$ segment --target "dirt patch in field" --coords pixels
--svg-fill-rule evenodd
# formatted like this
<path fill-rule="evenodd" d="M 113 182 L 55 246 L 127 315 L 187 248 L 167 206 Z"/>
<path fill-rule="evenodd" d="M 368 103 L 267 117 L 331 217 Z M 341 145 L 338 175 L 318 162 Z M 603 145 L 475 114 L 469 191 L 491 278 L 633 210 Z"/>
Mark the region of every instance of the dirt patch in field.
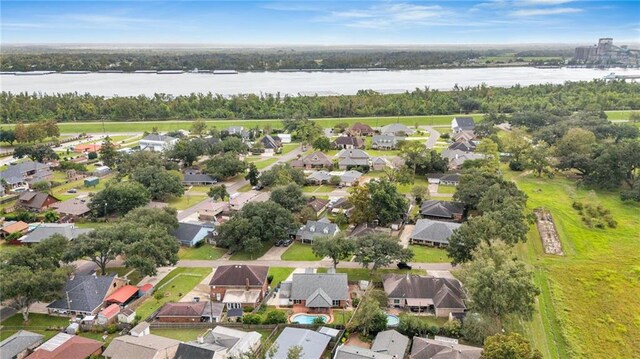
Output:
<path fill-rule="evenodd" d="M 537 226 L 543 245 L 545 253 L 557 255 L 564 255 L 561 242 L 560 242 L 554 222 L 550 212 L 542 208 L 534 210 L 537 220 Z"/>

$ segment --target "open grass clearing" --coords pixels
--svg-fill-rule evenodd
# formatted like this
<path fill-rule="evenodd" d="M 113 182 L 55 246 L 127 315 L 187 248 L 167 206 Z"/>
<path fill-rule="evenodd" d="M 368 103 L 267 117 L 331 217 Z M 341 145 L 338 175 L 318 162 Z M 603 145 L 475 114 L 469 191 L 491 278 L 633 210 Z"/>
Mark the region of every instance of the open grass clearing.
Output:
<path fill-rule="evenodd" d="M 423 186 L 428 187 L 429 183 L 425 176 L 417 175 L 415 175 L 413 184 L 398 184 L 397 187 L 399 192 L 403 194 L 409 194 L 411 193 L 411 189 L 416 186 Z"/>
<path fill-rule="evenodd" d="M 204 244 L 199 247 L 181 247 L 178 253 L 179 259 L 184 260 L 215 260 L 220 258 L 228 251 L 225 249 L 213 246 L 209 244 Z"/>
<path fill-rule="evenodd" d="M 538 299 L 538 311 L 533 321 L 513 324 L 531 337 L 534 344 L 548 357 L 554 358 L 575 357 L 593 357 L 630 358 L 640 352 L 640 324 L 640 303 L 637 299 L 640 295 L 640 267 L 637 262 L 640 251 L 640 205 L 621 202 L 616 192 L 597 191 L 582 187 L 577 189 L 575 183 L 558 175 L 554 179 L 542 178 L 506 171 L 507 177 L 512 178 L 528 196 L 528 208 L 545 207 L 553 217 L 565 253 L 563 257 L 544 254 L 536 228 L 532 225 L 528 243 L 517 245 L 518 255 L 534 267 L 536 281 L 543 292 Z M 605 207 L 610 210 L 613 217 L 618 223 L 616 229 L 587 228 L 571 205 L 575 200 Z"/>
<path fill-rule="evenodd" d="M 253 162 L 258 170 L 261 170 L 273 164 L 278 161 L 278 158 L 274 157 L 273 158 L 269 158 Z"/>
<path fill-rule="evenodd" d="M 443 194 L 454 194 L 456 190 L 456 186 L 438 185 L 438 191 L 436 192 Z"/>
<path fill-rule="evenodd" d="M 309 186 L 304 186 L 303 188 L 303 192 L 306 193 L 317 193 L 315 192 L 322 193 L 328 193 L 333 191 L 337 188 L 334 186 L 327 185 L 323 185 L 317 186 L 311 185 Z"/>
<path fill-rule="evenodd" d="M 230 258 L 230 260 L 254 260 L 262 256 L 273 246 L 273 242 L 262 242 L 262 247 L 258 248 L 258 250 L 252 253 L 244 251 L 235 252 Z"/>
<path fill-rule="evenodd" d="M 300 143 L 289 143 L 287 144 L 283 144 L 281 155 L 287 154 L 288 153 L 294 150 L 299 147 L 300 147 Z"/>
<path fill-rule="evenodd" d="M 205 333 L 208 329 L 201 328 L 197 329 L 177 328 L 173 328 L 169 329 L 153 329 L 151 332 L 152 334 L 185 342 L 195 341 L 200 336 Z"/>
<path fill-rule="evenodd" d="M 414 252 L 414 257 L 410 262 L 425 263 L 447 263 L 451 261 L 447 254 L 446 249 L 442 248 L 436 248 L 423 245 L 410 245 L 409 248 Z"/>
<path fill-rule="evenodd" d="M 426 270 L 414 269 L 410 270 L 388 269 L 380 269 L 373 275 L 371 269 L 363 268 L 337 268 L 336 271 L 338 273 L 346 273 L 349 281 L 355 281 L 366 280 L 380 282 L 383 275 L 388 274 L 408 274 L 406 273 L 415 274 L 426 274 Z M 318 268 L 317 273 L 327 273 L 327 268 Z"/>
<path fill-rule="evenodd" d="M 283 254 L 281 257 L 282 260 L 289 261 L 317 261 L 323 258 L 316 257 L 313 253 L 311 245 L 294 242 Z"/>
<path fill-rule="evenodd" d="M 352 310 L 334 309 L 333 312 L 333 322 L 330 324 L 341 325 L 345 325 L 349 321 L 352 316 L 354 312 Z"/>
<path fill-rule="evenodd" d="M 190 291 L 206 277 L 213 269 L 208 267 L 200 268 L 192 268 L 178 267 L 172 271 L 155 286 L 155 292 L 163 293 L 164 295 L 159 301 L 153 297 L 148 298 L 137 310 L 137 314 L 141 316 L 143 320 L 160 308 L 163 305 L 168 302 L 176 302 L 182 297 Z"/>
<path fill-rule="evenodd" d="M 197 194 L 185 193 L 183 196 L 174 198 L 167 202 L 170 206 L 179 210 L 183 210 L 193 206 L 198 203 L 208 198 L 207 194 Z"/>
<path fill-rule="evenodd" d="M 189 193 L 195 194 L 196 193 L 202 193 L 207 194 L 210 189 L 213 186 L 203 185 L 195 185 L 189 187 L 188 192 Z"/>
<path fill-rule="evenodd" d="M 268 275 L 273 276 L 273 278 L 270 284 L 272 288 L 274 288 L 278 286 L 281 282 L 287 279 L 289 275 L 293 272 L 294 268 L 284 267 L 270 267 L 268 273 Z"/>

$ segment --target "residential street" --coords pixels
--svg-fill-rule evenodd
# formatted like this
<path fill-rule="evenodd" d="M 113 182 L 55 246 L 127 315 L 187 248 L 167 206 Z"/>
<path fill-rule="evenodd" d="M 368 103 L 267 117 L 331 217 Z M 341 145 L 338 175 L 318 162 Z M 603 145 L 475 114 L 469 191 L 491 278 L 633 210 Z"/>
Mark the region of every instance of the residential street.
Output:
<path fill-rule="evenodd" d="M 431 126 L 420 126 L 420 128 L 424 129 L 429 132 L 430 136 L 429 137 L 425 143 L 425 145 L 428 149 L 432 149 L 435 145 L 441 134 L 437 131 Z"/>
<path fill-rule="evenodd" d="M 312 261 L 296 261 L 266 260 L 258 259 L 249 262 L 253 265 L 260 265 L 274 267 L 305 268 L 329 268 L 332 264 L 330 260 Z M 234 265 L 247 264 L 248 261 L 243 261 L 219 259 L 220 260 L 182 260 L 178 261 L 177 266 L 182 267 L 216 267 L 222 265 Z M 446 271 L 450 270 L 454 267 L 449 263 L 409 263 L 415 269 Z M 362 264 L 355 262 L 340 262 L 337 268 L 362 268 Z M 394 269 L 398 267 L 394 264 L 385 268 Z"/>

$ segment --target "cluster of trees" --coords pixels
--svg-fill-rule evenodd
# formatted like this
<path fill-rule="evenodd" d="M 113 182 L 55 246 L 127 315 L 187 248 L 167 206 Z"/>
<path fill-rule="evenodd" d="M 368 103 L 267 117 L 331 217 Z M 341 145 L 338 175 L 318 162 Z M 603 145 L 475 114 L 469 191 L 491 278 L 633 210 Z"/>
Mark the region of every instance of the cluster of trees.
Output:
<path fill-rule="evenodd" d="M 312 97 L 275 94 L 256 95 L 250 94 L 227 97 L 213 94 L 195 94 L 180 96 L 157 94 L 153 96 L 119 97 L 106 97 L 71 93 L 51 95 L 1 92 L 0 97 L 0 117 L 5 123 L 33 122 L 43 119 L 54 119 L 58 121 L 92 121 L 103 120 L 118 121 L 211 118 L 270 119 L 268 118 L 375 116 L 438 115 L 466 112 L 496 113 L 537 112 L 571 112 L 579 110 L 597 111 L 623 109 L 640 109 L 640 100 L 638 96 L 638 84 L 595 80 L 590 82 L 570 82 L 560 85 L 547 84 L 504 88 L 495 88 L 484 85 L 465 88 L 456 87 L 453 91 L 439 91 L 426 88 L 400 94 L 380 94 L 370 90 L 361 90 L 356 95 Z"/>
<path fill-rule="evenodd" d="M 581 177 L 583 182 L 592 186 L 609 190 L 623 188 L 621 198 L 640 201 L 640 185 L 637 180 L 640 166 L 640 147 L 638 126 L 631 124 L 609 122 L 603 113 L 591 112 L 567 113 L 535 112 L 525 112 L 515 114 L 509 118 L 491 117 L 487 122 L 492 123 L 507 120 L 516 127 L 502 138 L 490 135 L 503 151 L 512 154 L 509 165 L 512 170 L 530 169 L 537 175 L 552 174 L 553 170 L 572 171 Z M 634 112 L 631 116 L 632 123 L 640 120 L 640 115 Z"/>
<path fill-rule="evenodd" d="M 350 331 L 359 331 L 364 337 L 374 337 L 377 333 L 386 329 L 387 327 L 387 316 L 384 310 L 388 304 L 388 299 L 386 294 L 383 290 L 377 289 L 371 289 L 366 292 L 352 318 L 347 329 Z"/>
<path fill-rule="evenodd" d="M 414 69 L 440 67 L 456 67 L 464 64 L 469 65 L 468 60 L 484 56 L 494 57 L 513 54 L 513 49 L 454 50 L 379 50 L 363 49 L 346 51 L 335 49 L 324 49 L 320 50 L 300 49 L 254 50 L 249 51 L 189 50 L 174 51 L 170 50 L 132 51 L 107 51 L 66 49 L 66 51 L 52 50 L 10 49 L 0 57 L 0 71 L 31 71 L 35 70 L 68 71 L 74 70 L 88 71 L 111 70 L 133 71 L 138 70 L 159 70 L 226 69 L 248 71 L 275 71 L 281 69 L 320 69 L 384 67 L 398 69 Z M 563 50 L 535 50 L 536 57 L 562 56 L 571 57 L 574 50 L 568 48 Z M 529 52 L 518 52 L 516 56 L 531 56 Z"/>
<path fill-rule="evenodd" d="M 370 223 L 377 221 L 380 225 L 385 226 L 399 220 L 404 220 L 408 210 L 408 204 L 406 198 L 400 193 L 395 185 L 386 179 L 378 179 L 369 182 L 363 186 L 358 186 L 350 188 L 349 202 L 354 206 L 349 219 L 353 224 Z"/>
<path fill-rule="evenodd" d="M 60 159 L 58 155 L 50 146 L 42 144 L 21 144 L 15 147 L 13 156 L 16 158 L 29 157 L 33 161 L 43 162 Z"/>
<path fill-rule="evenodd" d="M 0 142 L 5 142 L 11 145 L 15 142 L 20 143 L 26 143 L 39 142 L 47 138 L 56 138 L 60 136 L 60 131 L 56 121 L 48 119 L 25 125 L 19 121 L 13 128 L 4 128 L 0 129 Z"/>

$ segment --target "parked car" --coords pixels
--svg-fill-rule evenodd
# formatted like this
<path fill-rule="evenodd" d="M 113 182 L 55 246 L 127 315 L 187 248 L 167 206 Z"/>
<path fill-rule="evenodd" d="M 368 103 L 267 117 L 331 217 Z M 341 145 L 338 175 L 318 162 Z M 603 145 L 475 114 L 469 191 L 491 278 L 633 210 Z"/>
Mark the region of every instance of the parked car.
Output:
<path fill-rule="evenodd" d="M 73 188 L 70 189 L 66 192 L 71 193 L 77 193 L 77 189 Z"/>
<path fill-rule="evenodd" d="M 397 265 L 398 269 L 405 270 L 411 270 L 412 268 L 413 267 L 409 265 L 405 262 L 398 262 Z"/>
<path fill-rule="evenodd" d="M 285 240 L 278 240 L 275 242 L 275 246 L 278 247 L 283 245 L 284 241 Z"/>
<path fill-rule="evenodd" d="M 265 187 L 261 184 L 259 184 L 257 185 L 252 187 L 252 191 L 253 190 L 259 191 L 263 189 Z"/>
<path fill-rule="evenodd" d="M 287 247 L 293 243 L 293 240 L 291 239 L 285 239 L 287 240 L 283 240 L 283 244 L 282 245 L 286 247 Z"/>

